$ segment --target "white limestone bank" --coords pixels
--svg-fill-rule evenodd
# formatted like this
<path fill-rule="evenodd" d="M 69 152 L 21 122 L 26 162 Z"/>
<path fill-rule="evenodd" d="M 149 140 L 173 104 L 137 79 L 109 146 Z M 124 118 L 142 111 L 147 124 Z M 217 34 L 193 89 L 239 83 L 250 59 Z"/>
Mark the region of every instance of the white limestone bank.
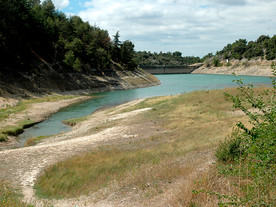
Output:
<path fill-rule="evenodd" d="M 241 60 L 232 60 L 228 63 L 228 67 L 226 61 L 223 62 L 223 66 L 217 67 L 211 66 L 207 66 L 209 65 L 205 64 L 199 68 L 193 71 L 192 74 L 220 74 L 229 75 L 234 73 L 237 75 L 261 76 L 273 76 L 272 69 L 271 65 L 273 61 L 269 61 L 260 59 L 248 60 L 245 59 Z"/>

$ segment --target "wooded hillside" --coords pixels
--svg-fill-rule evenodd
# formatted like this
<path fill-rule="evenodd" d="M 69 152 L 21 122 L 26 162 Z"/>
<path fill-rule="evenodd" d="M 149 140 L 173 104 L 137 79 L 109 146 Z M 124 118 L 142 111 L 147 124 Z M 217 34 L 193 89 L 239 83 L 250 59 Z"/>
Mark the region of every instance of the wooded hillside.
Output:
<path fill-rule="evenodd" d="M 130 41 L 120 42 L 119 37 L 119 32 L 115 33 L 112 41 L 107 30 L 100 29 L 97 25 L 92 26 L 77 16 L 68 17 L 62 12 L 57 10 L 51 0 L 46 0 L 41 3 L 40 0 L 0 0 L 0 52 L 2 55 L 0 64 L 1 72 L 10 72 L 14 73 L 21 72 L 36 72 L 42 62 L 45 70 L 50 67 L 56 71 L 69 72 L 93 71 L 101 69 L 108 69 L 113 61 L 118 63 L 123 67 L 127 69 L 134 69 L 137 65 L 134 59 L 134 44 Z"/>
<path fill-rule="evenodd" d="M 267 35 L 262 35 L 255 41 L 249 41 L 249 42 L 245 39 L 241 39 L 237 40 L 231 44 L 230 43 L 225 46 L 221 51 L 217 51 L 216 55 L 221 57 L 225 59 L 237 59 L 242 60 L 240 59 L 245 58 L 249 60 L 256 57 L 261 57 L 264 59 L 270 60 L 274 60 L 276 57 L 276 35 L 275 35 L 271 38 Z M 213 55 L 214 54 L 210 53 L 203 57 L 203 61 L 204 60 L 213 56 Z"/>

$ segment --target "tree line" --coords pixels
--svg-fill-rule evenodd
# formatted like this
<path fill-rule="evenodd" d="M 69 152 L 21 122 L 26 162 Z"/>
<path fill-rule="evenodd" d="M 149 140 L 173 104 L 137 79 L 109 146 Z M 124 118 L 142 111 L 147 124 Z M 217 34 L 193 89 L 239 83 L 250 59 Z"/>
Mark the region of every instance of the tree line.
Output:
<path fill-rule="evenodd" d="M 267 35 L 260 35 L 256 41 L 249 41 L 249 42 L 245 39 L 241 39 L 237 40 L 231 44 L 227 44 L 221 51 L 217 51 L 216 55 L 221 57 L 225 59 L 237 59 L 242 60 L 240 59 L 245 58 L 249 60 L 253 58 L 260 57 L 264 59 L 270 60 L 274 60 L 276 57 L 276 35 L 275 35 L 271 38 Z M 215 56 L 211 53 L 210 53 L 203 57 L 203 61 L 208 58 Z"/>
<path fill-rule="evenodd" d="M 91 26 L 88 22 L 84 22 L 79 16 L 73 16 L 67 17 L 63 12 L 56 10 L 52 0 L 46 0 L 41 3 L 40 0 L 0 0 L 0 49 L 2 56 L 0 66 L 2 71 L 29 71 L 34 70 L 34 59 L 39 59 L 51 64 L 52 68 L 56 70 L 73 71 L 84 71 L 92 69 L 108 69 L 113 62 L 121 64 L 124 68 L 131 69 L 137 67 L 137 63 L 134 58 L 134 44 L 129 40 L 122 42 L 119 39 L 120 36 L 118 31 L 111 39 L 107 30 L 100 29 L 97 25 Z"/>
<path fill-rule="evenodd" d="M 198 57 L 190 56 L 186 56 L 182 57 L 182 53 L 178 51 L 174 52 L 168 52 L 164 53 L 162 52 L 158 53 L 154 52 L 141 51 L 135 52 L 135 58 L 138 63 L 141 67 L 144 66 L 164 66 L 162 65 L 172 66 L 179 65 L 177 66 L 186 65 L 190 65 L 195 63 L 199 63 L 211 58 L 219 64 L 219 59 L 236 59 L 240 60 L 244 58 L 249 60 L 253 58 L 258 58 L 260 57 L 264 59 L 271 60 L 276 59 L 276 34 L 271 38 L 267 35 L 262 35 L 255 41 L 249 41 L 249 42 L 245 39 L 241 39 L 237 40 L 231 44 L 227 44 L 221 51 L 217 51 L 215 55 L 213 53 L 209 53 L 202 58 Z"/>
<path fill-rule="evenodd" d="M 139 65 L 139 66 L 143 67 L 144 66 L 162 66 L 164 65 L 169 66 L 173 66 L 177 65 L 177 66 L 194 64 L 195 63 L 201 62 L 201 59 L 198 57 L 190 56 L 182 57 L 182 53 L 178 51 L 172 52 L 174 53 L 168 52 L 164 53 L 162 52 L 158 53 L 154 52 L 153 53 L 145 51 L 137 51 L 139 52 L 135 52 L 135 58 Z"/>

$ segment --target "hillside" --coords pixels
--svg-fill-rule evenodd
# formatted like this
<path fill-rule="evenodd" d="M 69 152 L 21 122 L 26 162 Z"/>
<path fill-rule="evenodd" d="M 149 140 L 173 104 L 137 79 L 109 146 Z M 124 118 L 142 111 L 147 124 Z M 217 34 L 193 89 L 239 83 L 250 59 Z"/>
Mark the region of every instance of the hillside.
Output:
<path fill-rule="evenodd" d="M 218 74 L 231 75 L 234 73 L 237 75 L 242 75 L 263 76 L 273 76 L 272 69 L 272 67 L 274 63 L 274 61 L 265 60 L 260 58 L 255 58 L 250 60 L 244 59 L 240 60 L 234 59 L 228 61 L 228 63 L 225 59 L 220 61 L 218 66 L 216 66 L 212 63 L 211 59 L 209 63 L 205 61 L 205 64 L 191 73 L 196 74 Z"/>
<path fill-rule="evenodd" d="M 217 51 L 215 56 L 211 53 L 208 54 L 200 60 L 205 64 L 192 73 L 215 74 L 231 74 L 244 75 L 267 76 L 273 76 L 272 70 L 275 66 L 276 50 L 276 34 L 271 38 L 268 36 L 262 35 L 255 41 L 249 41 L 249 42 L 245 39 L 241 39 L 237 40 L 231 44 L 227 44 L 221 51 Z"/>
<path fill-rule="evenodd" d="M 101 29 L 95 25 L 91 26 L 88 22 L 84 22 L 79 16 L 72 16 L 68 17 L 63 13 L 57 10 L 51 0 L 47 0 L 42 2 L 35 0 L 31 1 L 25 0 L 6 1 L 0 0 L 0 51 L 2 55 L 0 66 L 0 90 L 12 93 L 22 93 L 19 91 L 27 91 L 43 93 L 49 91 L 65 91 L 72 90 L 89 89 L 97 91 L 149 86 L 159 84 L 158 80 L 137 68 L 138 65 L 134 59 L 134 44 L 130 41 L 121 42 L 119 32 L 114 35 L 112 41 L 109 35 L 108 31 Z M 143 80 L 133 81 L 127 82 L 126 75 L 131 78 L 143 76 Z"/>
<path fill-rule="evenodd" d="M 39 94 L 55 92 L 86 90 L 91 93 L 114 90 L 119 90 L 153 86 L 160 84 L 160 81 L 154 76 L 145 72 L 142 69 L 136 68 L 131 71 L 122 68 L 114 64 L 110 69 L 86 72 L 65 72 L 59 73 L 51 68 L 47 70 L 37 70 L 40 72 L 34 73 L 25 73 L 21 72 L 16 74 L 0 72 L 0 95 L 6 93 L 18 95 L 23 98 L 28 97 L 30 92 L 39 93 Z"/>

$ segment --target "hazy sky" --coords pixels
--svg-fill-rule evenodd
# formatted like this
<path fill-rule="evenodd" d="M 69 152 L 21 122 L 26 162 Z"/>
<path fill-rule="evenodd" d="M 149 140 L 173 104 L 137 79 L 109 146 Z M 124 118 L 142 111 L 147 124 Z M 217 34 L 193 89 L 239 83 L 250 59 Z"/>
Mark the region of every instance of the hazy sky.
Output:
<path fill-rule="evenodd" d="M 214 53 L 228 44 L 233 42 L 238 39 L 255 40 L 261 35 L 269 35 L 271 38 L 276 32 L 276 0 L 87 0 L 52 0 L 58 10 L 62 11 L 68 15 L 77 15 L 92 25 L 96 25 L 103 29 L 107 29 L 112 40 L 117 30 L 120 31 L 120 41 L 131 40 L 135 45 L 135 51 L 170 52 L 178 51 L 182 52 L 182 56 L 198 56 L 202 57 L 210 52 Z"/>

